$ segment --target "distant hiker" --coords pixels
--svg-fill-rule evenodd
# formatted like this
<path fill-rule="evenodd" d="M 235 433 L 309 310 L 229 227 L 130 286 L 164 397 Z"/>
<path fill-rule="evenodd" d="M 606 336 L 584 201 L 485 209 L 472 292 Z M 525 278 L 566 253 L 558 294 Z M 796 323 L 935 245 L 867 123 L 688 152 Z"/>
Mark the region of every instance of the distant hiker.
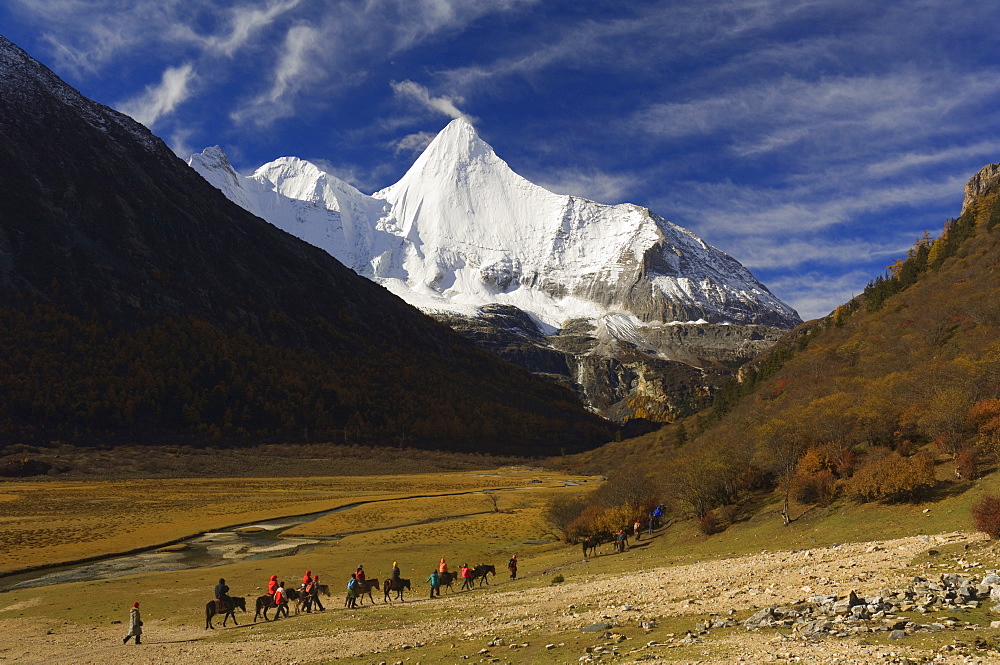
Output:
<path fill-rule="evenodd" d="M 443 557 L 440 561 L 438 569 L 438 573 L 448 573 L 448 567 L 445 559 Z"/>
<path fill-rule="evenodd" d="M 655 518 L 652 512 L 648 515 L 648 533 L 650 536 L 653 532 Z"/>
<path fill-rule="evenodd" d="M 634 534 L 637 542 L 641 540 L 641 536 L 642 526 L 641 521 L 637 518 L 634 524 L 633 529 Z"/>
<path fill-rule="evenodd" d="M 508 569 L 510 572 L 510 579 L 515 581 L 517 574 L 517 554 L 513 554 L 508 562 Z"/>
<path fill-rule="evenodd" d="M 220 578 L 218 583 L 214 589 L 214 597 L 216 601 L 217 612 L 222 613 L 226 612 L 232 605 L 232 601 L 228 594 L 230 590 L 229 586 L 225 582 L 225 578 Z"/>
<path fill-rule="evenodd" d="M 267 593 L 273 597 L 278 587 L 278 580 L 277 575 L 271 575 L 269 581 L 267 589 Z"/>
<path fill-rule="evenodd" d="M 347 585 L 347 593 L 346 606 L 353 609 L 357 607 L 358 587 L 358 581 L 355 573 L 352 573 L 351 577 Z"/>
<path fill-rule="evenodd" d="M 134 637 L 136 646 L 141 644 L 141 639 L 143 622 L 141 620 L 138 602 L 134 602 L 130 610 L 129 627 L 128 633 L 123 640 L 123 644 L 127 644 L 130 638 Z"/>
<path fill-rule="evenodd" d="M 463 564 L 461 571 L 461 575 L 463 582 L 461 590 L 472 589 L 473 575 L 473 571 L 467 564 Z"/>
<path fill-rule="evenodd" d="M 438 571 L 434 570 L 433 569 L 426 581 L 430 583 L 430 598 L 434 598 L 435 594 L 440 595 L 440 580 Z"/>

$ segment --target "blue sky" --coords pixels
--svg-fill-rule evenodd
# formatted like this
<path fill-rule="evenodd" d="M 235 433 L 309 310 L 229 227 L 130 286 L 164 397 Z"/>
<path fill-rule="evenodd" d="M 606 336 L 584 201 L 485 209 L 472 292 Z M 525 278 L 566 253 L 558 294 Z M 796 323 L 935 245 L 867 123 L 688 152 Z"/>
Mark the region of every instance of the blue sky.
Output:
<path fill-rule="evenodd" d="M 860 291 L 927 229 L 934 235 L 960 210 L 965 182 L 985 164 L 1000 161 L 1000 4 L 993 0 L 880 2 L 844 0 L 673 0 L 662 2 L 527 0 L 6 0 L 0 7 L 0 31 L 87 96 L 134 115 L 183 157 L 218 143 L 244 173 L 279 156 L 292 155 L 313 161 L 369 193 L 396 182 L 430 138 L 454 117 L 465 116 L 516 172 L 555 191 L 610 203 L 635 202 L 692 231 L 742 262 L 805 318 L 819 317 Z"/>

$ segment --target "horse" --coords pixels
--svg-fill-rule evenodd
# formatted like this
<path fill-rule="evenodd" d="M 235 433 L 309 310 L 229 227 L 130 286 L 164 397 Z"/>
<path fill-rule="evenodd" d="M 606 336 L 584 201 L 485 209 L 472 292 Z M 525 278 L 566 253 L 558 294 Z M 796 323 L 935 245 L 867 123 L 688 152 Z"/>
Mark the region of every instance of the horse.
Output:
<path fill-rule="evenodd" d="M 229 599 L 232 604 L 225 607 L 223 625 L 225 628 L 228 618 L 232 617 L 234 621 L 234 625 L 238 625 L 236 621 L 234 611 L 238 608 L 246 613 L 246 599 L 242 597 L 233 597 Z M 218 613 L 217 600 L 211 600 L 206 605 L 206 629 L 214 629 L 212 622 L 212 618 Z"/>
<path fill-rule="evenodd" d="M 275 615 L 275 620 L 279 619 L 280 609 L 275 603 L 273 595 L 268 594 L 257 597 L 255 604 L 255 614 L 254 621 L 255 623 L 260 615 L 264 617 L 265 621 L 270 621 L 267 616 L 267 611 L 272 608 L 278 608 Z M 285 593 L 289 594 L 286 598 L 286 602 L 281 605 L 285 610 L 286 617 L 288 616 L 287 607 L 287 599 L 296 594 L 295 590 L 290 590 Z"/>
<path fill-rule="evenodd" d="M 396 595 L 398 600 L 405 602 L 403 595 L 403 589 L 410 590 L 410 580 L 404 578 L 392 579 L 390 578 L 385 581 L 383 585 L 384 593 L 384 602 L 391 602 L 390 595 L 390 591 L 397 591 Z"/>
<path fill-rule="evenodd" d="M 295 615 L 298 615 L 303 607 L 309 604 L 311 612 L 311 600 L 309 594 L 303 589 L 288 590 L 287 595 L 288 600 L 294 602 Z M 329 585 L 324 584 L 316 585 L 317 593 L 330 597 Z"/>
<path fill-rule="evenodd" d="M 583 555 L 585 560 L 588 556 L 588 551 L 595 557 L 597 553 L 598 541 L 594 536 L 588 536 L 583 539 L 582 543 Z"/>
<path fill-rule="evenodd" d="M 367 594 L 371 603 L 374 605 L 374 600 L 372 596 L 372 589 L 381 590 L 381 586 L 380 581 L 376 578 L 369 578 L 359 584 L 359 588 L 357 590 L 359 602 L 363 605 L 363 597 Z M 388 584 L 388 579 L 386 583 Z"/>
<path fill-rule="evenodd" d="M 487 575 L 492 573 L 495 578 L 496 573 L 494 565 L 481 564 L 474 567 L 472 574 L 472 582 L 479 578 L 479 586 L 482 587 L 484 580 L 488 586 L 489 582 Z"/>
<path fill-rule="evenodd" d="M 439 572 L 438 577 L 439 583 L 439 587 L 446 587 L 451 592 L 453 592 L 453 582 L 458 579 L 458 574 L 454 572 Z"/>

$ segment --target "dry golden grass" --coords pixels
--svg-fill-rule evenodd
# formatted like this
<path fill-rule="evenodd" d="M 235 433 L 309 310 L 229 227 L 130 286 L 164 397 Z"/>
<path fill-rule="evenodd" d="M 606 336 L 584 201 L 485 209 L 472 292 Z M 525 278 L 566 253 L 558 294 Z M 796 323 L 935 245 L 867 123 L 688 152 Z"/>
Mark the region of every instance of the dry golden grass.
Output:
<path fill-rule="evenodd" d="M 493 507 L 486 495 L 467 493 L 523 486 L 529 480 L 544 479 L 547 486 L 561 486 L 563 477 L 547 472 L 536 474 L 515 467 L 492 473 L 435 473 L 419 475 L 307 478 L 186 479 L 128 480 L 113 482 L 5 482 L 0 499 L 0 573 L 151 547 L 203 532 L 252 521 L 327 510 L 362 501 L 375 501 L 294 529 L 289 535 L 331 535 L 374 530 L 376 535 L 365 535 L 366 541 L 381 542 L 380 530 L 427 520 L 493 511 Z M 463 530 L 447 521 L 411 529 L 452 541 L 460 536 Z M 399 543 L 413 540 L 404 528 Z M 430 495 L 406 501 L 404 497 Z"/>
<path fill-rule="evenodd" d="M 394 560 L 412 583 L 411 599 L 426 596 L 426 577 L 444 556 L 455 570 L 465 562 L 495 564 L 500 578 L 506 578 L 506 559 L 515 551 L 528 569 L 562 559 L 565 549 L 549 531 L 542 514 L 553 497 L 583 489 L 565 484 L 587 480 L 546 471 L 505 468 L 486 473 L 442 473 L 364 478 L 256 479 L 237 481 L 244 490 L 231 497 L 219 493 L 232 482 L 224 480 L 159 480 L 155 482 L 11 483 L 4 486 L 2 499 L 4 548 L 1 561 L 7 570 L 32 562 L 67 560 L 130 548 L 143 539 L 152 542 L 268 517 L 306 513 L 361 501 L 374 501 L 296 528 L 296 535 L 341 533 L 362 522 L 357 534 L 319 544 L 308 551 L 272 559 L 240 561 L 204 569 L 146 573 L 106 580 L 60 584 L 5 593 L 0 604 L 0 623 L 13 629 L 19 620 L 39 625 L 105 630 L 112 622 L 121 620 L 132 600 L 142 601 L 147 624 L 163 635 L 168 630 L 203 630 L 203 608 L 217 578 L 226 577 L 234 595 L 252 599 L 261 594 L 272 572 L 293 586 L 306 568 L 319 573 L 334 591 L 326 606 L 339 609 L 346 580 L 359 563 L 364 565 L 369 577 L 386 578 Z M 39 520 L 48 520 L 54 532 L 50 540 L 36 542 Z M 497 506 L 485 495 L 474 492 L 496 490 Z M 285 630 L 280 623 L 270 630 Z"/>

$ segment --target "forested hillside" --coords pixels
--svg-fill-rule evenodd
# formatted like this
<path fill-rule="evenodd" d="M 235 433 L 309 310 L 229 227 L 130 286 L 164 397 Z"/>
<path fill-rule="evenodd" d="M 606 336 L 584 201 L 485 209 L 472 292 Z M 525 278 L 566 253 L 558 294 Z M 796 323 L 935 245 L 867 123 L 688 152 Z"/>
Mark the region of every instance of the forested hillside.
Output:
<path fill-rule="evenodd" d="M 677 514 L 698 517 L 708 529 L 722 528 L 739 513 L 738 505 L 755 492 L 774 491 L 794 505 L 825 505 L 839 498 L 861 501 L 896 501 L 920 498 L 948 483 L 967 483 L 1000 462 L 1000 191 L 994 166 L 988 167 L 970 183 L 966 207 L 958 219 L 948 221 L 937 239 L 925 233 L 906 255 L 870 283 L 863 294 L 823 318 L 795 328 L 770 351 L 743 368 L 737 380 L 719 392 L 712 408 L 651 435 L 611 445 L 575 458 L 582 468 L 618 469 L 634 475 L 647 475 L 653 481 L 629 493 L 605 491 L 627 501 L 669 500 Z M 576 526 L 585 529 L 601 514 L 593 508 Z M 609 509 L 615 501 L 605 500 L 598 508 Z"/>

